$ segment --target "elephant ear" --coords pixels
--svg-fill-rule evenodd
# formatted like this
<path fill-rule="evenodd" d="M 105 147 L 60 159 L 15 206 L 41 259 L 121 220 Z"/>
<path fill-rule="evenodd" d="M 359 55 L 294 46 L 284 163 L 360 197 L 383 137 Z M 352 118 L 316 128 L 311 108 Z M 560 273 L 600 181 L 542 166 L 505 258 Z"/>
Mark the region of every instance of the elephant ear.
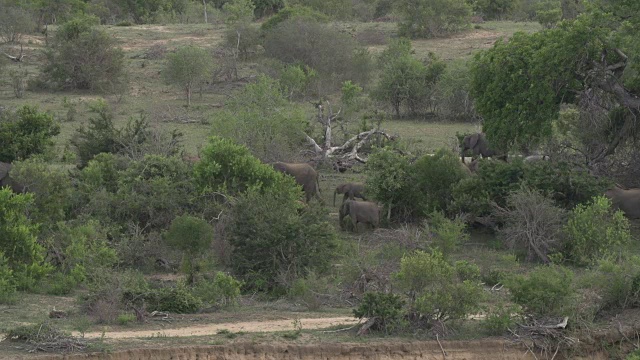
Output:
<path fill-rule="evenodd" d="M 472 135 L 471 134 L 469 144 L 471 149 L 475 148 L 478 143 L 481 136 L 479 136 L 481 135 L 477 133 Z"/>
<path fill-rule="evenodd" d="M 4 179 L 8 174 L 11 169 L 12 165 L 10 163 L 0 162 L 0 180 Z"/>

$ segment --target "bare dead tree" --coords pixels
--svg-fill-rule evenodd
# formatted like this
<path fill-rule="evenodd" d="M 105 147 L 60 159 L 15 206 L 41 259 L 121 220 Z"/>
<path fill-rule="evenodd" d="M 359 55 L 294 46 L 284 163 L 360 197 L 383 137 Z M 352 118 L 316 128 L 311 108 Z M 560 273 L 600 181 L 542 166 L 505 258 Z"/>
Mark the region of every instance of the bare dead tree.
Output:
<path fill-rule="evenodd" d="M 323 126 L 324 132 L 324 139 L 319 143 L 307 134 L 304 134 L 307 141 L 316 157 L 316 158 L 324 160 L 331 158 L 342 161 L 354 161 L 365 163 L 368 159 L 359 152 L 365 144 L 369 143 L 378 136 L 381 136 L 392 141 L 396 138 L 378 127 L 367 131 L 361 132 L 353 136 L 341 145 L 336 146 L 332 145 L 333 138 L 332 129 L 333 124 L 340 116 L 342 109 L 338 110 L 335 114 L 330 104 L 327 100 L 327 107 L 328 113 L 325 115 L 325 108 L 321 103 L 317 105 L 318 112 L 317 117 L 317 121 Z"/>

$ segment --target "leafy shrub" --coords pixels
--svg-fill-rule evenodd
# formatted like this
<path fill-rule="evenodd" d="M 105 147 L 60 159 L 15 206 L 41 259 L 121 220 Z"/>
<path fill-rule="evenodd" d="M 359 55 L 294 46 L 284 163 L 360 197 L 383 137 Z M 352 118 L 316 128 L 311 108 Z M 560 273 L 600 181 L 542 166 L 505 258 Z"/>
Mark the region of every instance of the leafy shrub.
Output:
<path fill-rule="evenodd" d="M 575 264 L 586 265 L 600 258 L 616 255 L 622 247 L 630 242 L 631 238 L 628 220 L 621 211 L 612 211 L 610 200 L 603 196 L 594 197 L 589 204 L 577 206 L 569 215 L 569 219 L 565 227 L 565 231 L 567 238 L 567 244 L 566 254 Z"/>
<path fill-rule="evenodd" d="M 7 2 L 3 2 L 3 10 L 0 14 L 0 38 L 3 43 L 20 43 L 24 35 L 32 32 L 35 28 L 34 16 L 24 8 L 17 6 L 12 6 Z"/>
<path fill-rule="evenodd" d="M 291 285 L 288 292 L 288 296 L 303 303 L 309 311 L 316 311 L 320 309 L 322 305 L 322 300 L 323 294 L 331 293 L 331 285 L 327 277 L 318 276 L 315 271 L 310 271 L 305 277 L 296 279 Z"/>
<path fill-rule="evenodd" d="M 446 119 L 453 121 L 473 121 L 478 118 L 475 109 L 473 100 L 470 93 L 471 89 L 471 74 L 467 63 L 458 61 L 448 62 L 446 67 L 435 85 L 434 91 L 439 115 L 443 116 Z"/>
<path fill-rule="evenodd" d="M 39 112 L 37 107 L 33 107 L 26 105 L 14 112 L 10 111 L 4 111 L 0 112 L 0 143 L 3 145 L 0 148 L 0 161 L 5 162 L 12 162 L 15 160 L 23 160 L 35 154 L 42 154 L 54 144 L 52 138 L 60 133 L 60 126 L 54 120 L 50 114 Z"/>
<path fill-rule="evenodd" d="M 456 154 L 440 148 L 433 156 L 424 156 L 416 161 L 411 167 L 412 171 L 413 182 L 416 186 L 411 195 L 419 210 L 424 214 L 436 211 L 446 211 L 452 197 L 452 187 L 467 176 L 460 163 L 460 161 Z"/>
<path fill-rule="evenodd" d="M 99 19 L 85 16 L 71 20 L 62 24 L 46 54 L 46 63 L 42 73 L 43 78 L 54 88 L 71 89 L 84 89 L 105 92 L 123 92 L 127 79 L 125 69 L 125 59 L 123 50 L 116 47 L 115 40 L 105 32 L 92 27 Z"/>
<path fill-rule="evenodd" d="M 428 57 L 421 61 L 413 57 L 413 52 L 411 48 L 411 44 L 408 39 L 399 39 L 391 42 L 387 48 L 383 51 L 378 60 L 379 65 L 382 69 L 381 77 L 372 94 L 378 100 L 391 106 L 395 114 L 399 116 L 402 108 L 406 108 L 409 114 L 413 115 L 424 112 L 429 109 L 434 87 L 446 67 L 445 63 L 439 60 L 433 53 L 429 53 Z"/>
<path fill-rule="evenodd" d="M 251 54 L 255 52 L 258 46 L 261 45 L 262 39 L 260 31 L 256 26 L 246 23 L 238 23 L 229 28 L 225 33 L 225 46 L 228 48 L 237 50 L 240 56 L 245 60 L 250 58 Z"/>
<path fill-rule="evenodd" d="M 321 13 L 309 7 L 295 4 L 293 5 L 288 5 L 282 9 L 276 14 L 272 16 L 261 25 L 261 30 L 266 31 L 271 30 L 281 23 L 289 19 L 300 18 L 320 22 L 328 22 L 328 17 Z"/>
<path fill-rule="evenodd" d="M 401 289 L 409 292 L 411 301 L 410 306 L 419 318 L 427 319 L 428 322 L 440 320 L 459 319 L 464 318 L 478 309 L 483 294 L 481 285 L 476 279 L 461 280 L 468 274 L 468 265 L 463 263 L 452 265 L 446 260 L 441 252 L 434 250 L 431 254 L 421 251 L 406 255 L 401 260 L 400 269 L 396 274 L 396 278 Z"/>
<path fill-rule="evenodd" d="M 148 300 L 148 311 L 163 311 L 173 313 L 193 313 L 200 309 L 202 305 L 201 300 L 194 296 L 192 292 L 183 284 L 179 284 L 175 287 L 168 287 L 159 289 Z"/>
<path fill-rule="evenodd" d="M 317 74 L 313 69 L 299 65 L 286 65 L 282 71 L 279 78 L 279 82 L 283 93 L 290 100 L 303 98 L 308 93 L 311 83 L 317 79 Z"/>
<path fill-rule="evenodd" d="M 595 269 L 591 270 L 583 281 L 587 287 L 593 288 L 597 292 L 599 296 L 598 306 L 600 310 L 621 309 L 637 307 L 640 303 L 640 258 L 633 256 L 617 261 L 612 261 L 607 259 L 599 260 Z"/>
<path fill-rule="evenodd" d="M 490 265 L 483 268 L 481 273 L 482 281 L 491 286 L 501 283 L 510 276 L 520 269 L 520 265 L 518 264 L 516 256 L 508 254 L 510 255 L 500 255 L 497 259 L 492 261 Z"/>
<path fill-rule="evenodd" d="M 296 200 L 294 188 L 282 182 L 273 191 L 262 193 L 251 190 L 237 199 L 231 211 L 231 223 L 227 225 L 228 238 L 233 248 L 231 263 L 235 273 L 243 277 L 247 287 L 273 291 L 282 289 L 283 285 L 291 284 L 292 279 L 303 277 L 310 271 L 314 270 L 320 273 L 327 270 L 335 243 L 335 229 L 329 222 L 328 215 L 320 206 L 312 206 L 302 210 Z"/>
<path fill-rule="evenodd" d="M 26 160 L 14 162 L 11 171 L 11 176 L 17 183 L 22 185 L 29 191 L 34 193 L 34 200 L 33 205 L 30 209 L 30 216 L 36 222 L 41 224 L 41 230 L 48 228 L 57 222 L 65 220 L 67 213 L 70 211 L 72 186 L 68 174 L 62 169 L 56 167 L 52 167 L 40 158 L 31 158 Z"/>
<path fill-rule="evenodd" d="M 561 250 L 563 237 L 562 229 L 566 219 L 566 212 L 562 209 L 555 206 L 552 200 L 544 196 L 537 191 L 525 187 L 513 192 L 507 197 L 507 208 L 501 208 L 498 212 L 504 225 L 499 231 L 500 236 L 508 247 L 525 254 L 529 260 L 536 259 L 545 262 L 550 262 L 548 255 Z"/>
<path fill-rule="evenodd" d="M 16 300 L 16 287 L 13 281 L 13 272 L 9 266 L 8 260 L 4 255 L 4 253 L 0 251 L 0 304 L 13 304 Z"/>
<path fill-rule="evenodd" d="M 385 206 L 387 211 L 391 208 L 391 214 L 394 218 L 404 220 L 416 215 L 413 213 L 415 209 L 412 205 L 410 181 L 410 163 L 407 157 L 387 148 L 383 148 L 374 152 L 369 157 L 365 167 L 366 175 L 366 184 L 367 192 L 374 198 Z"/>
<path fill-rule="evenodd" d="M 196 264 L 197 260 L 205 253 L 212 243 L 214 230 L 212 226 L 203 219 L 187 215 L 182 215 L 173 220 L 169 229 L 164 235 L 165 241 L 172 247 L 181 250 L 183 254 L 182 264 L 183 270 L 188 276 L 187 282 L 192 285 L 195 281 L 195 275 L 198 271 Z"/>
<path fill-rule="evenodd" d="M 390 334 L 397 330 L 402 326 L 404 313 L 403 309 L 404 303 L 401 297 L 395 294 L 378 292 L 374 293 L 369 292 L 364 294 L 363 300 L 356 309 L 353 309 L 354 316 L 361 319 L 366 318 L 371 319 L 376 317 L 376 322 L 371 329 L 384 331 L 386 334 Z"/>
<path fill-rule="evenodd" d="M 459 244 L 468 240 L 469 236 L 465 231 L 466 225 L 462 219 L 458 218 L 451 220 L 445 217 L 442 212 L 432 212 L 429 217 L 429 230 L 433 231 L 434 239 L 434 246 L 445 255 L 449 255 L 456 250 Z"/>
<path fill-rule="evenodd" d="M 265 76 L 260 76 L 255 83 L 247 85 L 225 104 L 225 109 L 212 119 L 214 132 L 223 138 L 234 139 L 238 144 L 248 147 L 253 155 L 266 162 L 270 162 L 285 159 L 294 158 L 301 150 L 300 146 L 304 139 L 303 133 L 308 123 L 306 114 L 301 107 L 288 101 L 281 90 L 281 85 L 276 81 Z"/>
<path fill-rule="evenodd" d="M 367 51 L 363 49 L 359 49 L 355 41 L 348 35 L 320 23 L 299 18 L 294 18 L 286 20 L 267 32 L 265 36 L 264 46 L 267 55 L 288 64 L 303 64 L 317 71 L 319 75 L 318 91 L 322 94 L 338 90 L 342 81 L 351 80 L 363 86 L 369 79 L 369 75 L 372 69 L 371 59 Z"/>
<path fill-rule="evenodd" d="M 191 96 L 193 88 L 207 80 L 210 76 L 212 72 L 212 62 L 209 54 L 205 49 L 191 45 L 187 45 L 178 48 L 175 52 L 167 55 L 162 74 L 167 83 L 177 85 L 184 90 L 187 96 L 187 105 L 191 106 Z"/>
<path fill-rule="evenodd" d="M 572 304 L 576 295 L 573 282 L 574 274 L 570 269 L 555 265 L 550 266 L 541 266 L 537 267 L 526 276 L 522 275 L 515 275 L 505 280 L 505 284 L 511 293 L 512 301 L 522 306 L 527 311 L 540 316 L 564 316 Z"/>
<path fill-rule="evenodd" d="M 118 315 L 117 319 L 117 323 L 120 325 L 127 325 L 135 321 L 136 320 L 136 316 L 135 315 L 130 313 L 125 313 L 127 314 L 122 314 Z"/>
<path fill-rule="evenodd" d="M 397 9 L 401 15 L 402 19 L 399 25 L 399 35 L 413 38 L 418 37 L 428 38 L 444 36 L 449 34 L 458 32 L 468 28 L 471 11 L 470 7 L 465 0 L 402 0 L 397 3 Z"/>
<path fill-rule="evenodd" d="M 11 270 L 13 277 L 13 282 L 19 290 L 30 289 L 35 285 L 36 281 L 46 274 L 51 268 L 44 263 L 44 249 L 37 241 L 36 237 L 38 226 L 32 223 L 27 216 L 27 210 L 34 200 L 31 194 L 17 195 L 7 188 L 0 188 L 0 235 L 0 247 L 3 251 L 7 268 Z M 6 277 L 8 272 L 4 272 Z"/>
<path fill-rule="evenodd" d="M 509 305 L 502 303 L 497 306 L 493 307 L 487 312 L 485 320 L 482 323 L 483 328 L 487 331 L 489 335 L 502 335 L 515 326 L 518 319 L 521 315 L 520 314 L 521 310 L 519 306 L 515 305 Z"/>

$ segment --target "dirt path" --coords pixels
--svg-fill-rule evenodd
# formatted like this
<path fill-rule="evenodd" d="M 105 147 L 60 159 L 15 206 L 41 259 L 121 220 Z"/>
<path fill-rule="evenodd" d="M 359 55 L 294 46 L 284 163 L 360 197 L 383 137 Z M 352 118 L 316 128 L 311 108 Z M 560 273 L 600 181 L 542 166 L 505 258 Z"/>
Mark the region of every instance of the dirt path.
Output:
<path fill-rule="evenodd" d="M 156 337 L 175 337 L 196 336 L 213 335 L 225 329 L 231 332 L 270 332 L 294 330 L 294 319 L 285 319 L 281 320 L 260 321 L 225 323 L 193 326 L 183 328 L 156 330 L 142 330 L 106 332 L 104 338 L 113 339 L 133 338 Z M 339 325 L 352 326 L 360 321 L 352 317 L 335 317 L 333 318 L 322 318 L 300 319 L 301 329 L 320 329 Z M 85 333 L 85 338 L 100 338 L 103 332 L 92 332 L 90 333 Z M 79 336 L 79 333 L 74 333 L 73 336 Z"/>

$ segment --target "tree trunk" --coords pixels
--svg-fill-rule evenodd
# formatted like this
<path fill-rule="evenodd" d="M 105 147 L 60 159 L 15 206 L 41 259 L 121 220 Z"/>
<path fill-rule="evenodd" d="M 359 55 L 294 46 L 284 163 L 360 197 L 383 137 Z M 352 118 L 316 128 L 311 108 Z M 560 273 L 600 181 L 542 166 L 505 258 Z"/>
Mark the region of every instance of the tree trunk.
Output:
<path fill-rule="evenodd" d="M 191 104 L 191 85 L 187 85 L 186 91 L 187 89 L 187 94 L 188 106 L 192 105 Z"/>
<path fill-rule="evenodd" d="M 207 23 L 208 23 L 207 8 L 206 0 L 203 0 L 204 14 L 204 22 Z"/>

